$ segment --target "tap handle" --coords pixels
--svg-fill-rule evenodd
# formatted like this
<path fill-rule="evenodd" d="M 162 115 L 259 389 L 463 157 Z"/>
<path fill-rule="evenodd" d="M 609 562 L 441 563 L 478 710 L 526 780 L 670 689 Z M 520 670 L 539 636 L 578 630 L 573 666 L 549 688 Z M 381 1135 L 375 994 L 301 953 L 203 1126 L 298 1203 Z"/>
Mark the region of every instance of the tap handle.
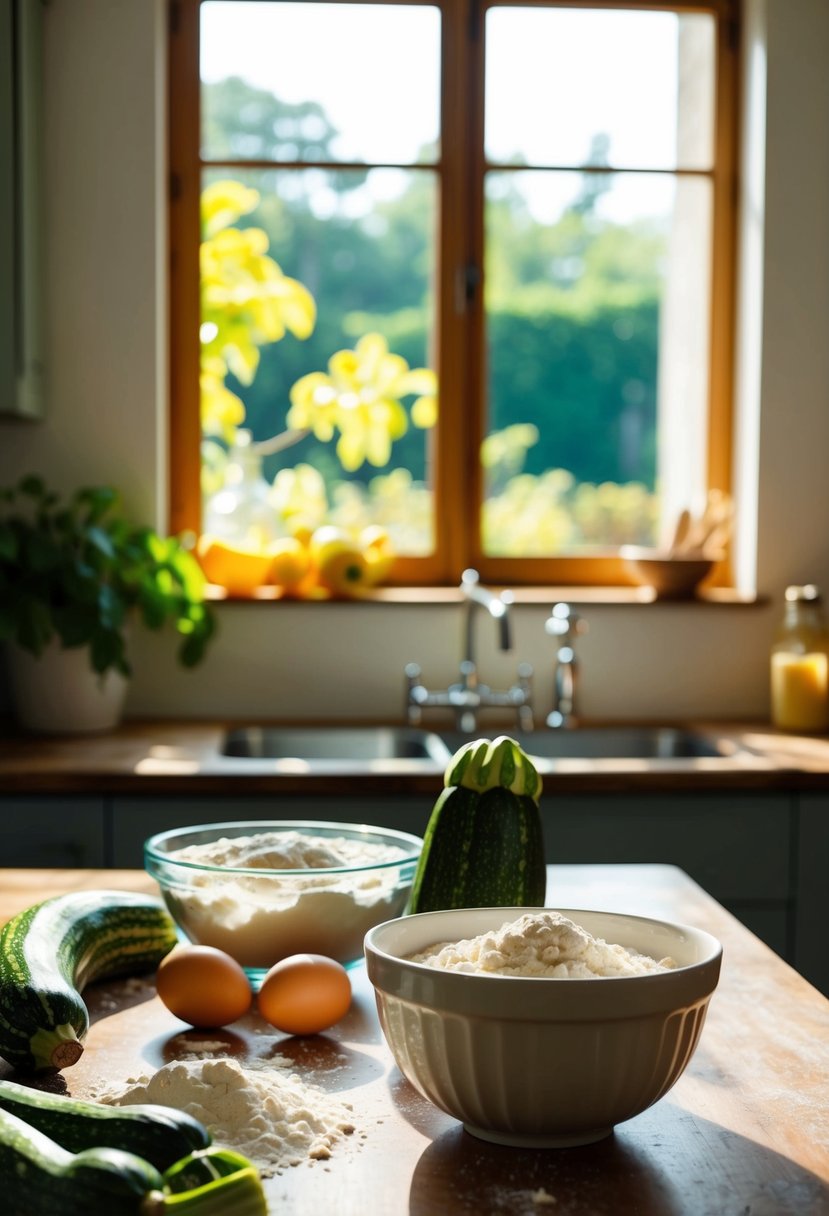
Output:
<path fill-rule="evenodd" d="M 571 662 L 566 664 L 562 663 L 558 665 L 555 675 L 555 685 L 556 703 L 559 710 L 566 716 L 573 715 L 575 703 L 575 664 Z"/>
<path fill-rule="evenodd" d="M 420 725 L 422 718 L 422 702 L 427 690 L 422 686 L 420 665 L 411 662 L 405 665 L 404 672 L 406 679 L 406 714 L 408 725 L 413 726 Z"/>
<path fill-rule="evenodd" d="M 534 730 L 533 689 L 533 669 L 531 664 L 522 661 L 517 667 L 518 682 L 512 691 L 517 717 L 518 726 L 520 730 L 525 732 Z"/>
<path fill-rule="evenodd" d="M 477 690 L 479 683 L 476 663 L 468 659 L 463 659 L 459 665 L 461 686 L 463 690 Z"/>
<path fill-rule="evenodd" d="M 404 671 L 406 679 L 407 699 L 410 702 L 420 703 L 426 693 L 422 680 L 422 674 L 420 666 L 414 662 L 410 662 L 405 666 Z"/>
<path fill-rule="evenodd" d="M 563 645 L 580 634 L 586 633 L 588 628 L 587 623 L 570 605 L 564 602 L 559 602 L 553 606 L 550 616 L 545 623 L 545 631 L 560 640 Z"/>

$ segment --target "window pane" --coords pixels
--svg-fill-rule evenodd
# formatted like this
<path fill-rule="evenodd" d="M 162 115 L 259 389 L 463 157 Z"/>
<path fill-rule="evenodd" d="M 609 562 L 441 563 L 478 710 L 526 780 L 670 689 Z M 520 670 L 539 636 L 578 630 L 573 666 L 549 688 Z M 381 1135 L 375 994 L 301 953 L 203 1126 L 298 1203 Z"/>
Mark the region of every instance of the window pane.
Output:
<path fill-rule="evenodd" d="M 713 156 L 714 20 L 709 14 L 683 15 L 661 12 L 510 8 L 495 8 L 487 13 L 486 152 L 490 162 L 564 166 L 601 165 L 630 168 L 710 168 Z"/>
<path fill-rule="evenodd" d="M 716 20 L 711 14 L 545 3 L 486 0 L 484 42 L 452 21 L 453 36 L 471 38 L 449 70 L 461 72 L 451 138 L 440 151 L 441 10 L 435 1 L 200 0 L 202 203 L 201 289 L 203 525 L 224 527 L 226 500 L 251 446 L 260 465 L 268 518 L 284 536 L 331 522 L 355 532 L 373 522 L 389 529 L 398 554 L 429 557 L 428 563 L 400 563 L 396 579 L 441 577 L 449 565 L 441 543 L 478 542 L 470 513 L 482 512 L 482 542 L 488 578 L 538 577 L 523 558 L 597 555 L 624 543 L 661 544 L 666 523 L 707 488 Z M 440 424 L 448 449 L 460 452 L 464 435 L 483 433 L 483 505 L 466 495 L 466 481 L 443 479 L 446 499 L 435 500 L 434 456 Z M 455 292 L 457 267 L 481 261 L 485 290 L 483 330 Z M 479 148 L 458 136 L 479 129 L 484 121 L 484 249 L 478 247 Z M 437 422 L 437 332 L 443 333 L 444 382 L 457 405 Z M 441 215 L 443 173 L 470 205 L 470 230 L 451 206 Z M 485 96 L 475 90 L 480 50 L 485 52 Z M 196 506 L 192 465 L 187 475 L 187 519 Z M 457 528 L 437 529 L 435 521 L 457 518 Z M 197 329 L 189 311 L 180 338 Z M 438 318 L 439 299 L 458 310 Z M 196 402 L 182 389 L 188 420 Z"/>
<path fill-rule="evenodd" d="M 204 174 L 202 269 L 202 414 L 205 437 L 205 517 L 216 531 L 214 495 L 226 489 L 227 455 L 235 431 L 249 429 L 255 442 L 274 441 L 279 450 L 264 456 L 263 469 L 280 532 L 327 522 L 353 527 L 374 524 L 387 526 L 397 553 L 427 553 L 433 549 L 433 506 L 429 478 L 429 454 L 436 407 L 432 353 L 434 325 L 434 250 L 436 179 L 432 170 L 300 170 L 234 171 L 213 169 Z M 286 432 L 300 432 L 300 441 L 284 447 Z M 246 208 L 233 219 L 233 206 Z"/>
<path fill-rule="evenodd" d="M 289 161 L 431 162 L 436 158 L 439 118 L 440 27 L 438 9 L 428 6 L 206 0 L 201 9 L 201 79 L 214 86 L 205 99 L 202 137 L 204 159 L 275 159 Z"/>
<path fill-rule="evenodd" d="M 704 477 L 710 229 L 710 180 L 650 174 L 585 174 L 531 171 L 490 173 L 486 193 L 486 306 L 488 374 L 488 417 L 482 457 L 485 471 L 484 550 L 488 555 L 541 556 L 597 552 L 625 543 L 656 544 L 660 525 L 660 495 L 667 479 Z"/>

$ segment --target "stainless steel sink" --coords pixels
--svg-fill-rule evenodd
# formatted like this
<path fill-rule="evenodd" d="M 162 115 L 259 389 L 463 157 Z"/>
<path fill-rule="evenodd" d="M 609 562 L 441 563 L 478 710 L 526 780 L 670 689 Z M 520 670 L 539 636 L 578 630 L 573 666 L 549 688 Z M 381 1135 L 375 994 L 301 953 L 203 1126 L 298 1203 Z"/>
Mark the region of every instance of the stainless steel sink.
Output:
<path fill-rule="evenodd" d="M 588 727 L 522 732 L 509 728 L 492 729 L 482 725 L 473 735 L 450 729 L 437 731 L 411 727 L 362 726 L 294 727 L 251 725 L 228 730 L 219 748 L 223 765 L 243 763 L 246 771 L 251 771 L 257 763 L 268 771 L 299 772 L 359 772 L 441 773 L 459 747 L 473 739 L 507 733 L 517 739 L 543 772 L 552 772 L 557 762 L 572 760 L 612 767 L 613 762 L 665 762 L 685 769 L 703 761 L 704 767 L 732 765 L 738 759 L 756 760 L 752 753 L 728 739 L 676 727 L 638 726 Z"/>
<path fill-rule="evenodd" d="M 363 762 L 399 760 L 428 760 L 443 767 L 449 758 L 446 747 L 435 733 L 411 728 L 378 727 L 281 727 L 249 726 L 228 731 L 221 748 L 222 756 L 263 760 Z"/>
<path fill-rule="evenodd" d="M 740 749 L 729 741 L 712 738 L 697 732 L 671 727 L 579 727 L 571 729 L 539 731 L 512 734 L 529 756 L 547 760 L 568 759 L 603 760 L 624 759 L 659 760 L 687 760 L 705 758 L 732 758 Z M 454 732 L 440 731 L 441 737 L 451 753 L 475 736 Z"/>

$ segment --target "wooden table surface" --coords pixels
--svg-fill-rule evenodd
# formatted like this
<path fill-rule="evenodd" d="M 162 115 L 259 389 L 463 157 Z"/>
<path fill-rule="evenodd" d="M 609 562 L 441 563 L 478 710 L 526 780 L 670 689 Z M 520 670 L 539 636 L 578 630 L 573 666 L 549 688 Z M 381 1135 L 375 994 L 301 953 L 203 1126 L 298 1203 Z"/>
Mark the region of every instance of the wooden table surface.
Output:
<path fill-rule="evenodd" d="M 596 1145 L 560 1150 L 519 1150 L 479 1142 L 415 1092 L 396 1069 L 379 1029 L 371 988 L 362 965 L 351 971 L 355 996 L 351 1011 L 336 1029 L 314 1039 L 280 1039 L 278 1049 L 304 1078 L 353 1105 L 355 1133 L 337 1144 L 330 1160 L 303 1163 L 266 1182 L 271 1212 L 293 1216 L 647 1216 L 829 1216 L 829 1003 L 675 866 L 550 866 L 547 904 L 552 907 L 605 909 L 679 920 L 708 930 L 724 943 L 723 969 L 696 1054 L 683 1077 L 661 1101 Z M 94 1095 L 102 1081 L 117 1083 L 177 1057 L 195 1035 L 160 1005 L 150 980 L 144 985 L 100 984 L 86 990 L 93 1021 L 82 1060 L 51 1084 L 81 1098 Z M 40 899 L 74 889 L 110 887 L 153 891 L 153 883 L 140 871 L 1 870 L 0 875 L 0 922 Z M 262 1023 L 252 1014 L 227 1033 L 228 1047 L 242 1057 L 262 1052 Z M 0 1076 L 12 1074 L 0 1061 Z"/>

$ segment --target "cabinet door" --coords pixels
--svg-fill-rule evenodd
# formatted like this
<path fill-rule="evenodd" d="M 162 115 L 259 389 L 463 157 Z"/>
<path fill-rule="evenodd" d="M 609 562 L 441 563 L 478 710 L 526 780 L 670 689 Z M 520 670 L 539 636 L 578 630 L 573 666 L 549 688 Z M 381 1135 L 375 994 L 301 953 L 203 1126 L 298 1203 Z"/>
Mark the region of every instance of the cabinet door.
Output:
<path fill-rule="evenodd" d="M 143 867 L 143 843 L 156 832 L 204 823 L 246 820 L 310 820 L 367 824 L 390 828 L 423 836 L 433 804 L 428 798 L 391 797 L 337 798 L 323 796 L 289 797 L 270 796 L 243 799 L 222 797 L 184 798 L 179 799 L 131 798 L 116 799 L 113 803 L 111 865 L 121 868 Z"/>
<path fill-rule="evenodd" d="M 105 864 L 104 836 L 104 809 L 102 800 L 83 798 L 52 799 L 48 798 L 0 799 L 0 863 L 4 866 L 35 867 L 98 867 Z"/>
<path fill-rule="evenodd" d="M 798 834 L 799 845 L 797 870 L 798 892 L 796 919 L 794 966 L 829 998 L 829 950 L 826 933 L 829 922 L 829 796 L 820 793 L 808 794 L 800 795 Z"/>
<path fill-rule="evenodd" d="M 792 962 L 793 918 L 793 893 L 790 874 L 793 801 L 791 795 L 720 794 L 707 795 L 579 796 L 555 799 L 549 782 L 542 800 L 547 861 L 566 863 L 669 863 L 679 866 L 780 955 Z"/>
<path fill-rule="evenodd" d="M 542 799 L 547 861 L 567 863 L 672 863 L 682 868 L 719 901 L 786 901 L 790 896 L 790 849 L 792 800 L 789 795 L 724 795 L 574 796 L 557 799 L 550 781 Z"/>

